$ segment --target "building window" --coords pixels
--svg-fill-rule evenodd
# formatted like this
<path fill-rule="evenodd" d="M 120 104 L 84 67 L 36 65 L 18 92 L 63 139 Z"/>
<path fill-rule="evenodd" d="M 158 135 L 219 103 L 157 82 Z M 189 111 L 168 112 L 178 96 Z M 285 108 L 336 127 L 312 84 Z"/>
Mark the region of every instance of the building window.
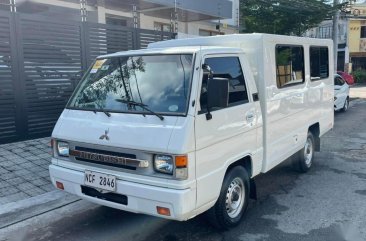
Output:
<path fill-rule="evenodd" d="M 332 38 L 332 26 L 322 26 L 324 27 L 319 27 L 319 31 L 318 29 L 319 33 L 318 38 L 326 39 L 331 38 Z"/>
<path fill-rule="evenodd" d="M 199 29 L 199 36 L 212 36 L 219 35 L 223 35 L 226 33 L 221 32 L 221 33 L 218 31 L 207 30 Z"/>
<path fill-rule="evenodd" d="M 121 17 L 115 16 L 107 16 L 106 19 L 106 24 L 115 25 L 120 26 L 127 27 L 128 22 L 127 19 Z"/>
<path fill-rule="evenodd" d="M 329 51 L 327 47 L 310 47 L 310 68 L 311 80 L 313 81 L 329 77 Z"/>
<path fill-rule="evenodd" d="M 154 22 L 154 30 L 159 31 L 167 32 L 171 32 L 171 24 L 156 22 Z"/>
<path fill-rule="evenodd" d="M 240 61 L 238 57 L 214 57 L 205 59 L 205 64 L 209 65 L 213 73 L 213 78 L 225 78 L 229 80 L 229 107 L 241 104 L 248 102 L 248 96 L 243 73 L 241 67 Z M 208 73 L 204 73 L 202 81 L 201 95 L 200 100 L 201 110 L 206 110 L 207 106 L 207 87 Z"/>
<path fill-rule="evenodd" d="M 366 38 L 366 26 L 361 26 L 360 37 L 361 38 Z"/>
<path fill-rule="evenodd" d="M 304 82 L 304 48 L 301 46 L 293 46 L 277 45 L 276 48 L 276 57 L 277 87 L 280 88 L 286 87 L 295 84 L 300 84 Z"/>

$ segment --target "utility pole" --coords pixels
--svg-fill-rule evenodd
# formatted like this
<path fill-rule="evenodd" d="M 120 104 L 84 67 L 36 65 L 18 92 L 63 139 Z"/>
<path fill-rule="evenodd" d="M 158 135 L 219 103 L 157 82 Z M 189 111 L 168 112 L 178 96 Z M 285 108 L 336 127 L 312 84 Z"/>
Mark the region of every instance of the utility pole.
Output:
<path fill-rule="evenodd" d="M 339 31 L 338 27 L 339 15 L 339 10 L 336 10 L 333 17 L 333 36 L 332 36 L 334 47 L 333 46 L 334 62 L 334 71 L 337 71 L 337 66 L 338 48 L 338 41 Z M 338 6 L 339 2 L 339 0 L 335 0 L 333 1 L 333 5 L 334 7 Z"/>
<path fill-rule="evenodd" d="M 178 13 L 177 4 L 178 6 L 177 0 L 175 0 L 174 3 L 174 31 L 177 35 L 178 33 Z"/>

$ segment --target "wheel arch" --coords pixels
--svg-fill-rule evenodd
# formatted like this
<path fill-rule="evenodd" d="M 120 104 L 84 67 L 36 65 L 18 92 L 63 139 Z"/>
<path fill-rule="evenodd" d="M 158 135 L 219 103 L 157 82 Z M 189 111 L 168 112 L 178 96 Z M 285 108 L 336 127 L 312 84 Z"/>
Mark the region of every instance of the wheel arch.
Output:
<path fill-rule="evenodd" d="M 226 176 L 229 171 L 233 168 L 237 166 L 241 166 L 245 168 L 248 173 L 249 177 L 250 187 L 249 189 L 250 193 L 250 198 L 257 200 L 257 196 L 256 185 L 254 179 L 252 178 L 253 174 L 253 161 L 251 156 L 249 155 L 247 155 L 242 158 L 232 163 L 227 167 L 224 177 Z"/>
<path fill-rule="evenodd" d="M 235 161 L 228 166 L 226 170 L 225 175 L 234 167 L 236 166 L 240 166 L 244 167 L 247 171 L 250 178 L 252 177 L 252 159 L 250 155 L 246 155 L 246 156 L 236 161 Z"/>
<path fill-rule="evenodd" d="M 320 151 L 320 126 L 318 122 L 312 125 L 308 128 L 308 132 L 311 132 L 313 135 L 315 143 L 315 151 Z"/>

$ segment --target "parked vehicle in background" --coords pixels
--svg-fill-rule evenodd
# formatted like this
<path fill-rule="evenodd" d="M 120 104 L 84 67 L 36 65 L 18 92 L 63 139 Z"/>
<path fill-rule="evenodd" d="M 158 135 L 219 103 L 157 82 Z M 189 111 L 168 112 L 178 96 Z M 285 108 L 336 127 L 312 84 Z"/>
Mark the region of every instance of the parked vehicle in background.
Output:
<path fill-rule="evenodd" d="M 348 110 L 349 104 L 349 90 L 350 92 L 349 86 L 347 83 L 340 75 L 336 74 L 334 76 L 334 109 L 335 111 L 342 110 L 340 111 L 345 112 Z"/>
<path fill-rule="evenodd" d="M 353 85 L 354 83 L 354 79 L 353 75 L 347 73 L 342 71 L 337 71 L 337 74 L 341 76 L 347 83 L 349 85 Z"/>
<path fill-rule="evenodd" d="M 314 152 L 320 150 L 320 137 L 332 128 L 334 123 L 333 42 L 328 40 L 264 34 L 242 34 L 167 41 L 149 45 L 148 49 L 120 52 L 99 57 L 79 84 L 53 130 L 53 155 L 50 173 L 52 183 L 58 188 L 96 203 L 132 212 L 147 214 L 180 221 L 187 220 L 206 211 L 210 221 L 217 227 L 226 228 L 238 225 L 248 205 L 249 197 L 256 198 L 254 176 L 265 173 L 292 156 L 294 168 L 301 172 L 306 172 L 312 167 Z"/>

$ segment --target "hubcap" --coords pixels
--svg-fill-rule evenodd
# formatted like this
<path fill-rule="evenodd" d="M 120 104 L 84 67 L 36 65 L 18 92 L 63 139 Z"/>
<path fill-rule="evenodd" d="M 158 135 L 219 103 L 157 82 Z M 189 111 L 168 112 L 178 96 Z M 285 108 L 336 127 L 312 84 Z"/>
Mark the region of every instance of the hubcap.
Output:
<path fill-rule="evenodd" d="M 348 99 L 346 99 L 345 102 L 344 109 L 347 110 L 349 105 L 348 103 Z"/>
<path fill-rule="evenodd" d="M 226 211 L 230 218 L 236 218 L 240 213 L 243 207 L 245 198 L 245 187 L 243 182 L 241 178 L 237 177 L 233 179 L 229 186 L 227 190 L 226 199 Z"/>
<path fill-rule="evenodd" d="M 311 138 L 307 138 L 307 140 L 305 144 L 304 153 L 304 157 L 306 166 L 309 167 L 310 167 L 312 163 L 313 153 L 313 142 Z"/>

